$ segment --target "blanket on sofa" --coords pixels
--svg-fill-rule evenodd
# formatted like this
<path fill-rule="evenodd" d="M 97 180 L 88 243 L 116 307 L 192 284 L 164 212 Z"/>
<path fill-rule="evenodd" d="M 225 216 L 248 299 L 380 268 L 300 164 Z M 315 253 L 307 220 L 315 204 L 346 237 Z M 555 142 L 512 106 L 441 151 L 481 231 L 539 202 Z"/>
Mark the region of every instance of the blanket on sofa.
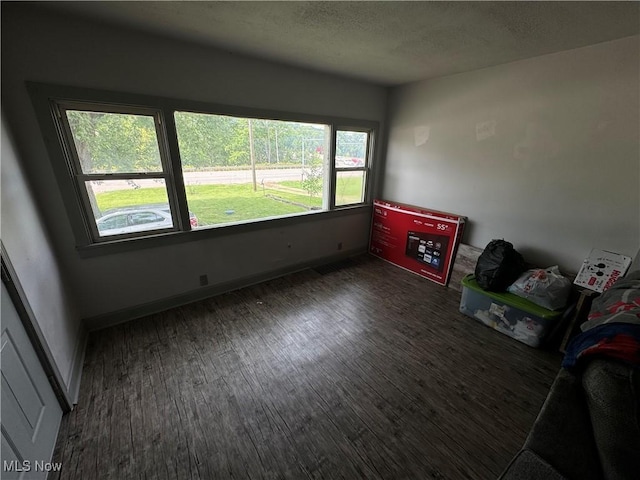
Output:
<path fill-rule="evenodd" d="M 610 288 L 594 301 L 587 321 L 581 327 L 583 332 L 572 340 L 567 348 L 562 367 L 573 368 L 579 365 L 583 360 L 597 356 L 615 359 L 636 367 L 640 367 L 640 271 L 635 271 L 620 279 Z"/>

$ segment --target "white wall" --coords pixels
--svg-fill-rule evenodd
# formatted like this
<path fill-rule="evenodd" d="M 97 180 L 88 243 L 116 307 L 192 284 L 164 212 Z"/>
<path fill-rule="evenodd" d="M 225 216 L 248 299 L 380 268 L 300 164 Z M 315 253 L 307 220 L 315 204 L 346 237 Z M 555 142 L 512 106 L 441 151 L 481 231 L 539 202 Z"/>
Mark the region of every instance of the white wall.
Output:
<path fill-rule="evenodd" d="M 75 250 L 75 242 L 24 82 L 34 81 L 285 111 L 383 121 L 386 105 L 386 89 L 309 71 L 290 68 L 177 41 L 80 21 L 70 17 L 39 10 L 34 4 L 2 4 L 2 101 L 8 122 L 15 132 L 23 157 L 24 170 L 32 181 L 37 200 L 50 231 L 54 248 L 74 290 L 80 314 L 84 318 L 95 317 L 199 290 L 199 275 L 208 273 L 210 285 L 223 284 L 245 278 L 254 278 L 339 254 L 336 243 L 343 242 L 343 252 L 365 249 L 368 241 L 369 213 L 302 223 L 281 228 L 274 228 L 134 252 L 82 259 Z"/>
<path fill-rule="evenodd" d="M 65 284 L 57 261 L 42 227 L 37 207 L 34 203 L 29 187 L 19 163 L 18 155 L 8 131 L 3 117 L 1 123 L 1 191 L 2 195 L 1 228 L 2 241 L 18 279 L 12 279 L 19 282 L 57 368 L 70 396 L 74 396 L 72 381 L 78 381 L 74 376 L 74 367 L 79 368 L 74 362 L 80 362 L 78 355 L 82 354 L 84 332 L 78 315 Z"/>
<path fill-rule="evenodd" d="M 592 246 L 634 256 L 640 244 L 640 167 L 639 36 L 619 40 L 457 75 L 411 84 L 394 89 L 390 95 L 388 125 L 390 130 L 382 196 L 387 199 L 467 215 L 470 221 L 465 242 L 483 248 L 492 238 L 504 238 L 512 242 L 530 262 L 545 266 L 557 263 L 566 270 L 576 272 Z M 491 135 L 479 141 L 476 128 L 483 122 L 495 122 L 495 132 L 489 125 L 481 132 Z M 428 141 L 420 136 L 428 126 Z"/>

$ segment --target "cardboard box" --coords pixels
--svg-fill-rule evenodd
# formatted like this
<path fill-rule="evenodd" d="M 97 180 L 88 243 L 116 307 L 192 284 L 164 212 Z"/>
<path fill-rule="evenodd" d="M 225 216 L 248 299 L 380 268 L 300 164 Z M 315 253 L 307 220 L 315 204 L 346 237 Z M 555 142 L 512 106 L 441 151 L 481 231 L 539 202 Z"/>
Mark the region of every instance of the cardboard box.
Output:
<path fill-rule="evenodd" d="M 574 281 L 575 285 L 581 287 L 600 293 L 606 290 L 620 277 L 624 276 L 631 264 L 631 258 L 627 256 L 603 250 L 592 249 L 590 254 L 584 261 Z"/>
<path fill-rule="evenodd" d="M 369 251 L 372 254 L 442 285 L 446 285 L 448 282 L 457 247 L 461 239 L 466 218 L 458 215 L 375 199 Z"/>

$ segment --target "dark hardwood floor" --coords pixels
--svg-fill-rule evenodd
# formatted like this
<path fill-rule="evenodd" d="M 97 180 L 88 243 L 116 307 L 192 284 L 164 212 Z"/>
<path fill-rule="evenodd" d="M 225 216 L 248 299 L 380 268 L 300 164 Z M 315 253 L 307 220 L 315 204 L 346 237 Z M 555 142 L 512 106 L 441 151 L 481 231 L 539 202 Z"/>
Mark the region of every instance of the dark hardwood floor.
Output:
<path fill-rule="evenodd" d="M 457 312 L 461 293 L 434 284 L 372 257 L 362 256 L 347 262 L 342 268 L 310 270 L 90 334 L 78 407 L 64 418 L 53 461 L 63 462 L 62 470 L 50 479 L 334 479 L 495 479 L 522 444 L 559 367 L 560 355 L 527 347 Z"/>

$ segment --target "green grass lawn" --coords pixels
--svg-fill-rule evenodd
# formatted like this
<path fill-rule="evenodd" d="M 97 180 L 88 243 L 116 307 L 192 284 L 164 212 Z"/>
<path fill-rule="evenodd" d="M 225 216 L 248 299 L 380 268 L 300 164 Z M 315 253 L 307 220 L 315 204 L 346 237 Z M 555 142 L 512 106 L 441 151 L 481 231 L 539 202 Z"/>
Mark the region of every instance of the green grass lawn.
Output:
<path fill-rule="evenodd" d="M 336 184 L 336 205 L 343 205 L 353 203 L 359 203 L 362 198 L 362 177 L 352 176 L 348 177 L 338 177 Z M 282 181 L 278 184 L 289 187 L 302 189 L 302 181 L 291 180 L 289 181 Z"/>
<path fill-rule="evenodd" d="M 300 193 L 280 190 L 276 187 L 264 189 L 258 185 L 258 191 L 254 192 L 251 184 L 203 185 L 186 185 L 187 202 L 190 210 L 198 217 L 199 225 L 204 226 L 299 213 L 322 207 L 322 196 L 310 197 L 302 188 L 300 181 L 283 181 L 278 184 L 291 189 L 298 189 Z M 131 206 L 168 203 L 165 188 L 141 188 L 106 192 L 96 195 L 97 204 L 102 212 L 113 209 Z M 339 179 L 337 186 L 337 204 L 341 204 L 359 202 L 361 197 L 361 179 L 352 177 Z"/>
<path fill-rule="evenodd" d="M 191 185 L 186 187 L 187 201 L 190 210 L 198 217 L 199 225 L 204 226 L 305 212 L 312 207 L 321 207 L 322 203 L 321 198 L 311 198 L 305 194 L 297 194 L 268 189 L 263 190 L 259 187 L 258 191 L 254 192 L 251 184 L 232 184 L 228 185 Z M 141 188 L 136 189 L 107 192 L 96 195 L 97 204 L 102 212 L 112 209 L 140 205 L 168 203 L 165 188 Z M 287 201 L 279 201 L 267 195 L 275 196 Z M 305 205 L 310 208 L 299 206 L 294 203 Z"/>
<path fill-rule="evenodd" d="M 96 194 L 96 202 L 101 212 L 105 212 L 109 210 L 124 207 L 131 206 L 168 203 L 166 188 L 140 188 L 138 189 L 119 190 Z"/>
<path fill-rule="evenodd" d="M 229 185 L 195 185 L 187 187 L 187 200 L 190 210 L 198 217 L 199 225 L 203 226 L 291 214 L 308 211 L 308 209 L 294 204 L 276 200 L 265 194 L 274 193 L 267 190 L 263 192 L 260 187 L 255 193 L 251 184 L 233 184 Z M 279 197 L 286 197 L 290 195 L 277 192 Z M 298 198 L 287 200 L 297 202 Z"/>

